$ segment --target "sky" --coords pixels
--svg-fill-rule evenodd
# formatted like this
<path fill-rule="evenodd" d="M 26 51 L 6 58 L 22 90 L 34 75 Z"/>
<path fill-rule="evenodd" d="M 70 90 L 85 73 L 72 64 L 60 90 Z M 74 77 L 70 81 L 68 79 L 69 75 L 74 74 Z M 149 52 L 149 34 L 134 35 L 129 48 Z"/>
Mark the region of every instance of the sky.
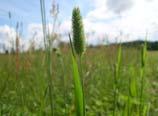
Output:
<path fill-rule="evenodd" d="M 73 8 L 77 6 L 80 8 L 83 20 L 84 28 L 86 35 L 86 40 L 87 44 L 91 44 L 96 45 L 110 42 L 123 41 L 121 42 L 127 41 L 131 41 L 140 39 L 144 39 L 147 32 L 148 40 L 154 41 L 158 40 L 158 0 L 56 0 L 56 3 L 59 4 L 58 27 L 57 31 L 63 35 L 61 38 L 62 41 L 68 41 L 68 36 L 67 38 L 66 33 L 71 32 L 71 16 Z M 0 46 L 3 42 L 6 46 L 10 46 L 11 41 L 15 39 L 16 34 L 15 32 L 16 24 L 18 21 L 21 26 L 21 44 L 23 44 L 27 49 L 33 38 L 37 45 L 41 45 L 43 43 L 41 21 L 40 4 L 40 0 L 1 0 L 0 5 Z M 45 0 L 46 10 L 46 18 L 48 23 L 51 31 L 52 27 L 53 19 L 50 13 L 52 5 L 52 0 Z M 9 19 L 8 12 L 11 12 L 11 19 Z"/>

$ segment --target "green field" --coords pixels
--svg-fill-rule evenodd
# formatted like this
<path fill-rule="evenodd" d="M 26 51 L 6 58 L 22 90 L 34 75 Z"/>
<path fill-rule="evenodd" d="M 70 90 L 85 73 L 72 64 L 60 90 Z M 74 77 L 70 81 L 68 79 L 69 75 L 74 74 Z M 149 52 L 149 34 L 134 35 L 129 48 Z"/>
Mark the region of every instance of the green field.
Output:
<path fill-rule="evenodd" d="M 51 115 L 50 102 L 48 93 L 47 65 L 45 64 L 45 60 L 46 56 L 44 52 L 29 52 L 20 54 L 19 56 L 15 55 L 0 55 L 0 112 L 1 116 L 46 116 Z M 101 46 L 96 48 L 87 48 L 83 58 L 83 71 L 84 93 L 86 105 L 85 104 L 87 116 L 109 116 L 113 115 L 114 103 L 114 88 L 115 66 L 117 62 L 117 58 L 118 48 L 114 46 Z M 139 116 L 139 100 L 141 80 L 140 78 L 141 66 L 141 51 L 137 49 L 131 48 L 122 48 L 121 60 L 119 74 L 118 84 L 118 89 L 117 93 L 118 97 L 116 105 L 116 116 Z M 52 79 L 52 88 L 54 107 L 53 111 L 55 116 L 71 116 L 75 115 L 75 107 L 73 75 L 72 65 L 71 52 L 70 48 L 65 47 L 61 49 L 60 54 L 53 52 L 52 55 L 53 68 L 52 71 L 53 74 Z M 142 115 L 157 116 L 158 114 L 158 51 L 147 51 L 147 59 L 145 64 L 144 79 L 143 106 L 144 106 Z"/>

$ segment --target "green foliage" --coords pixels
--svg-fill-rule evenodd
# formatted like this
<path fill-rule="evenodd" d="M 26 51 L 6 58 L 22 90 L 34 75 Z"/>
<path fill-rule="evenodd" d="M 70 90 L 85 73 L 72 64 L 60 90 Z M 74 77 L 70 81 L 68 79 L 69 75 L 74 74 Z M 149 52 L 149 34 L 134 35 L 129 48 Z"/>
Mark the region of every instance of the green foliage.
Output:
<path fill-rule="evenodd" d="M 9 115 L 13 116 L 20 115 L 38 116 L 41 115 L 51 116 L 50 100 L 49 99 L 48 79 L 45 75 L 47 74 L 47 65 L 45 65 L 45 57 L 46 53 L 39 51 L 40 52 L 19 54 L 20 67 L 19 70 L 19 76 L 18 81 L 16 77 L 15 60 L 15 55 L 0 55 L 0 112 L 2 116 Z M 117 61 L 118 55 L 118 48 L 106 47 L 102 47 L 98 48 L 87 48 L 87 52 L 85 54 L 83 64 L 83 74 L 85 78 L 85 88 L 86 114 L 88 116 L 94 116 L 98 115 L 103 116 L 109 116 L 113 115 L 113 94 L 114 74 L 113 69 L 114 71 L 113 63 Z M 140 94 L 141 81 L 140 77 L 141 61 L 141 51 L 138 49 L 124 49 L 122 46 L 121 60 L 121 64 L 118 84 L 119 92 L 117 95 L 117 105 L 116 116 L 123 115 L 128 116 L 128 111 L 131 116 L 139 116 Z M 72 116 L 76 114 L 75 107 L 76 100 L 74 97 L 75 93 L 74 92 L 74 76 L 72 77 L 73 72 L 72 71 L 72 58 L 71 54 L 70 49 L 61 49 L 61 55 L 64 65 L 62 69 L 59 57 L 56 53 L 52 52 L 52 73 L 53 77 L 53 82 L 54 90 L 53 88 L 54 112 L 55 116 L 71 115 Z M 156 116 L 158 112 L 157 113 L 158 102 L 157 104 L 158 93 L 158 80 L 157 76 L 158 72 L 158 52 L 145 51 L 148 57 L 145 61 L 145 68 L 144 72 L 145 80 L 143 92 L 143 100 L 142 115 Z M 67 91 L 64 99 L 64 93 L 63 89 Z M 67 82 L 65 87 L 63 81 Z M 7 61 L 10 57 L 10 63 Z M 65 106 L 67 111 L 65 115 Z M 62 79 L 65 77 L 65 80 Z"/>
<path fill-rule="evenodd" d="M 130 67 L 130 71 L 131 75 L 129 79 L 129 88 L 130 96 L 132 97 L 136 97 L 137 95 L 137 82 L 135 74 L 134 76 L 135 71 L 134 71 L 133 67 Z"/>
<path fill-rule="evenodd" d="M 72 60 L 73 70 L 73 77 L 74 81 L 75 95 L 76 108 L 76 112 L 77 116 L 84 116 L 84 108 L 83 104 L 84 106 L 83 102 L 84 100 L 83 96 L 83 92 L 82 89 L 83 91 L 82 85 L 80 80 L 80 76 L 78 71 L 78 67 L 76 62 L 74 58 L 74 56 L 72 56 Z"/>
<path fill-rule="evenodd" d="M 114 78 L 114 104 L 113 108 L 114 106 L 113 115 L 114 116 L 116 115 L 117 107 L 118 98 L 119 96 L 118 97 L 119 93 L 119 87 L 120 73 L 121 64 L 122 56 L 122 48 L 120 43 L 118 51 L 117 62 L 115 67 Z"/>
<path fill-rule="evenodd" d="M 144 75 L 145 71 L 146 55 L 146 50 L 147 48 L 146 41 L 142 47 L 141 52 L 141 64 L 140 77 L 141 81 L 140 88 L 140 104 L 139 113 L 140 111 L 139 115 L 143 115 L 144 116 L 143 113 L 142 114 L 144 108 L 146 108 L 144 104 L 145 104 L 144 98 L 144 94 L 145 80 L 145 73 Z"/>

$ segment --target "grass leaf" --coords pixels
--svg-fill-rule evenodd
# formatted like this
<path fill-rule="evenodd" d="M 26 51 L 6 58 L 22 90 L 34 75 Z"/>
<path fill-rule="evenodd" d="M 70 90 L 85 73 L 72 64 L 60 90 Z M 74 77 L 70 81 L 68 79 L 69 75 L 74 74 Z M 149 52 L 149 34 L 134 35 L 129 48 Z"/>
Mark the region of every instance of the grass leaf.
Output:
<path fill-rule="evenodd" d="M 72 63 L 73 71 L 73 77 L 74 81 L 75 95 L 76 109 L 77 116 L 84 116 L 84 107 L 83 104 L 84 106 L 83 102 L 84 100 L 83 95 L 83 91 L 80 79 L 79 71 L 78 70 L 78 66 L 75 59 L 73 55 L 72 56 L 72 61 L 73 65 Z"/>

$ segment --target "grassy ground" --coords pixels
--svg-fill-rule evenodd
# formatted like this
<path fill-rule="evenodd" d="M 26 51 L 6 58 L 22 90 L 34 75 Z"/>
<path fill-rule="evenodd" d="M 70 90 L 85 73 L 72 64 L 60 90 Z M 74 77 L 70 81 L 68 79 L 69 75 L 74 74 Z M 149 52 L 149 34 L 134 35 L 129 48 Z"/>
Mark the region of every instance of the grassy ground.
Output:
<path fill-rule="evenodd" d="M 23 115 L 21 116 L 44 115 L 50 115 L 51 111 L 50 111 L 47 81 L 47 68 L 45 64 L 45 53 L 41 52 L 36 52 L 34 53 L 28 53 L 20 54 L 19 59 L 20 60 L 16 60 L 16 55 L 0 55 L 0 114 L 3 116 L 16 116 Z M 113 46 L 108 47 L 88 48 L 84 56 L 83 61 L 84 87 L 86 106 L 86 112 L 87 116 L 101 116 L 112 115 L 113 109 L 113 87 L 115 70 L 115 66 L 117 59 L 117 48 Z M 117 104 L 117 116 L 130 114 L 132 116 L 136 116 L 138 110 L 137 106 L 139 100 L 138 96 L 139 94 L 140 78 L 141 56 L 140 51 L 133 48 L 123 48 L 120 72 L 119 85 L 118 83 L 119 92 Z M 74 89 L 72 74 L 72 62 L 71 57 L 70 50 L 64 47 L 61 51 L 61 55 L 53 53 L 53 84 L 54 110 L 55 116 L 74 115 L 75 110 L 73 89 Z M 145 69 L 145 76 L 144 95 L 143 94 L 144 101 L 144 105 L 148 107 L 149 111 L 146 111 L 152 116 L 157 116 L 158 112 L 158 56 L 158 51 L 151 51 L 147 53 L 147 61 Z M 132 93 L 135 89 L 129 90 L 129 79 L 136 80 L 136 91 Z M 128 108 L 128 97 L 130 93 L 130 105 Z M 130 110 L 125 110 L 129 108 L 130 106 Z"/>

